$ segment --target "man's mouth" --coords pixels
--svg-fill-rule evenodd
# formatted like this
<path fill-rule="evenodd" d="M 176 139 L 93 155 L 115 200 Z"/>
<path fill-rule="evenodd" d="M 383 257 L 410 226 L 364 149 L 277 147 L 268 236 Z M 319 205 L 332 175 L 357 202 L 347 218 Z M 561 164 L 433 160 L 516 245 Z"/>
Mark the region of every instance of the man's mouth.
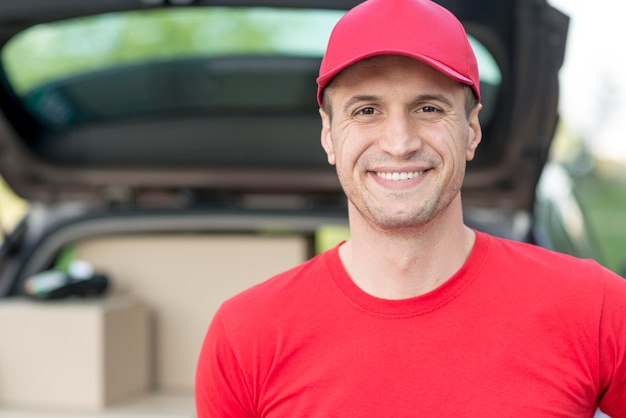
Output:
<path fill-rule="evenodd" d="M 423 171 L 416 171 L 412 172 L 376 172 L 377 176 L 385 180 L 396 181 L 400 181 L 412 179 L 421 175 L 425 172 Z"/>

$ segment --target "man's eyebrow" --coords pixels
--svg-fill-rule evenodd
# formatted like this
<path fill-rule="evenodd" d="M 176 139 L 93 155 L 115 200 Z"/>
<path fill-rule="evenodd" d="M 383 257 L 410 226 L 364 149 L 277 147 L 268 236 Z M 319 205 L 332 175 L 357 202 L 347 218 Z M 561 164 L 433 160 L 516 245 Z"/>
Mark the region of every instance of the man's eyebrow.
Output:
<path fill-rule="evenodd" d="M 444 95 L 435 93 L 431 94 L 426 94 L 418 95 L 412 102 L 417 103 L 428 101 L 434 101 L 439 102 L 449 107 L 453 107 L 452 101 Z M 365 102 L 375 102 L 380 101 L 380 97 L 375 95 L 356 95 L 349 98 L 346 102 L 343 107 L 343 113 L 348 112 L 349 108 L 353 106 L 358 103 Z"/>
<path fill-rule="evenodd" d="M 416 97 L 414 101 L 416 103 L 427 101 L 437 101 L 449 107 L 453 107 L 454 106 L 451 100 L 446 97 L 446 96 L 439 94 L 424 94 Z"/>
<path fill-rule="evenodd" d="M 377 96 L 373 95 L 356 95 L 349 98 L 346 102 L 343 107 L 343 113 L 345 113 L 353 106 L 358 103 L 365 102 L 375 102 L 380 100 L 381 99 Z"/>

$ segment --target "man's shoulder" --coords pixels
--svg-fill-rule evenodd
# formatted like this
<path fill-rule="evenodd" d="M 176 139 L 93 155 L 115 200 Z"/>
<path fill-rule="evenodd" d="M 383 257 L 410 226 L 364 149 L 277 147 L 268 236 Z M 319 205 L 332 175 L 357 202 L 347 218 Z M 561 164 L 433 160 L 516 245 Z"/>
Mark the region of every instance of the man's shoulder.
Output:
<path fill-rule="evenodd" d="M 559 252 L 526 242 L 522 242 L 494 236 L 483 234 L 487 236 L 492 256 L 507 259 L 510 263 L 514 261 L 528 263 L 528 268 L 536 265 L 542 269 L 561 268 L 568 266 L 576 266 L 584 269 L 599 270 L 605 269 L 597 261 L 590 259 L 583 259 L 567 254 Z"/>
<path fill-rule="evenodd" d="M 518 278 L 523 277 L 524 281 L 530 284 L 540 285 L 544 288 L 553 285 L 561 289 L 569 287 L 578 293 L 593 289 L 603 292 L 607 280 L 611 282 L 626 282 L 619 276 L 593 259 L 583 259 L 567 254 L 561 253 L 529 243 L 520 242 L 483 234 L 483 239 L 488 241 L 487 265 L 491 265 L 493 269 L 498 269 Z"/>

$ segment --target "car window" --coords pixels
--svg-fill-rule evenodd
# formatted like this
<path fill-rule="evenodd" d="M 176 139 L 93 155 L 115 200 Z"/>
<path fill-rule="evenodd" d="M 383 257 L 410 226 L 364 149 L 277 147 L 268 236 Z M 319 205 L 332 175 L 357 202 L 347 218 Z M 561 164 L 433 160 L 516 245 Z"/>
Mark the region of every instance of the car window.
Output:
<path fill-rule="evenodd" d="M 279 113 L 315 110 L 314 91 L 303 88 L 303 83 L 311 84 L 310 75 L 318 65 L 311 61 L 322 57 L 330 30 L 343 13 L 339 11 L 216 7 L 212 8 L 170 8 L 106 14 L 36 25 L 14 36 L 2 49 L 2 65 L 11 87 L 37 122 L 50 129 L 61 130 L 117 118 L 170 116 L 174 114 L 204 114 Z"/>
<path fill-rule="evenodd" d="M 21 119 L 24 143 L 42 159 L 53 163 L 78 166 L 155 165 L 163 166 L 328 167 L 318 144 L 319 126 L 314 80 L 331 31 L 345 11 L 332 10 L 238 7 L 156 9 L 110 13 L 39 24 L 16 34 L 3 47 L 0 56 L 5 79 L 32 120 Z M 487 124 L 492 117 L 501 84 L 501 72 L 488 50 L 477 39 L 470 37 L 479 61 L 483 101 L 482 122 Z M 292 141 L 296 128 L 306 141 Z M 136 135 L 134 130 L 123 127 L 132 123 L 143 135 Z M 177 153 L 171 153 L 171 140 L 177 140 Z M 264 153 L 259 152 L 259 145 L 264 144 Z"/>
<path fill-rule="evenodd" d="M 217 7 L 213 8 L 187 8 L 111 13 L 37 25 L 19 34 L 9 41 L 2 51 L 3 68 L 14 91 L 23 98 L 31 111 L 36 113 L 69 111 L 70 105 L 62 105 L 61 93 L 48 95 L 40 88 L 64 79 L 79 77 L 108 70 L 112 77 L 111 69 L 156 62 L 212 57 L 269 55 L 276 56 L 321 58 L 331 29 L 344 12 L 335 10 L 301 10 L 270 8 L 238 8 Z M 487 84 L 487 89 L 497 88 L 500 82 L 500 71 L 489 53 L 476 39 L 469 37 L 478 55 L 482 82 Z M 75 113 L 86 113 L 76 103 Z"/>
<path fill-rule="evenodd" d="M 328 34 L 343 12 L 338 11 L 255 8 L 214 8 L 161 9 L 118 13 L 112 13 L 38 25 L 19 34 L 8 43 L 2 53 L 4 68 L 14 89 L 18 94 L 23 95 L 37 86 L 63 78 L 110 68 L 150 61 L 168 60 L 204 56 L 245 55 L 266 54 L 292 56 L 321 56 L 325 48 Z"/>

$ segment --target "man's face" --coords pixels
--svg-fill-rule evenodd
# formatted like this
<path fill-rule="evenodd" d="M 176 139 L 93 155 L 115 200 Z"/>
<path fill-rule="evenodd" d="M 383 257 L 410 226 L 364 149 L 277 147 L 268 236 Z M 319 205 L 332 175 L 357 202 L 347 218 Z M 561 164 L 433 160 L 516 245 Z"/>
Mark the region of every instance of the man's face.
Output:
<path fill-rule="evenodd" d="M 447 208 L 459 195 L 464 175 L 466 161 L 473 159 L 475 150 L 482 138 L 478 119 L 479 105 L 467 116 L 465 109 L 465 87 L 421 62 L 402 56 L 379 56 L 362 61 L 341 72 L 325 91 L 332 110 L 332 118 L 322 110 L 322 143 L 330 164 L 336 165 L 338 177 L 349 200 L 352 214 L 363 217 L 366 221 L 384 229 L 410 227 L 427 223 Z"/>

